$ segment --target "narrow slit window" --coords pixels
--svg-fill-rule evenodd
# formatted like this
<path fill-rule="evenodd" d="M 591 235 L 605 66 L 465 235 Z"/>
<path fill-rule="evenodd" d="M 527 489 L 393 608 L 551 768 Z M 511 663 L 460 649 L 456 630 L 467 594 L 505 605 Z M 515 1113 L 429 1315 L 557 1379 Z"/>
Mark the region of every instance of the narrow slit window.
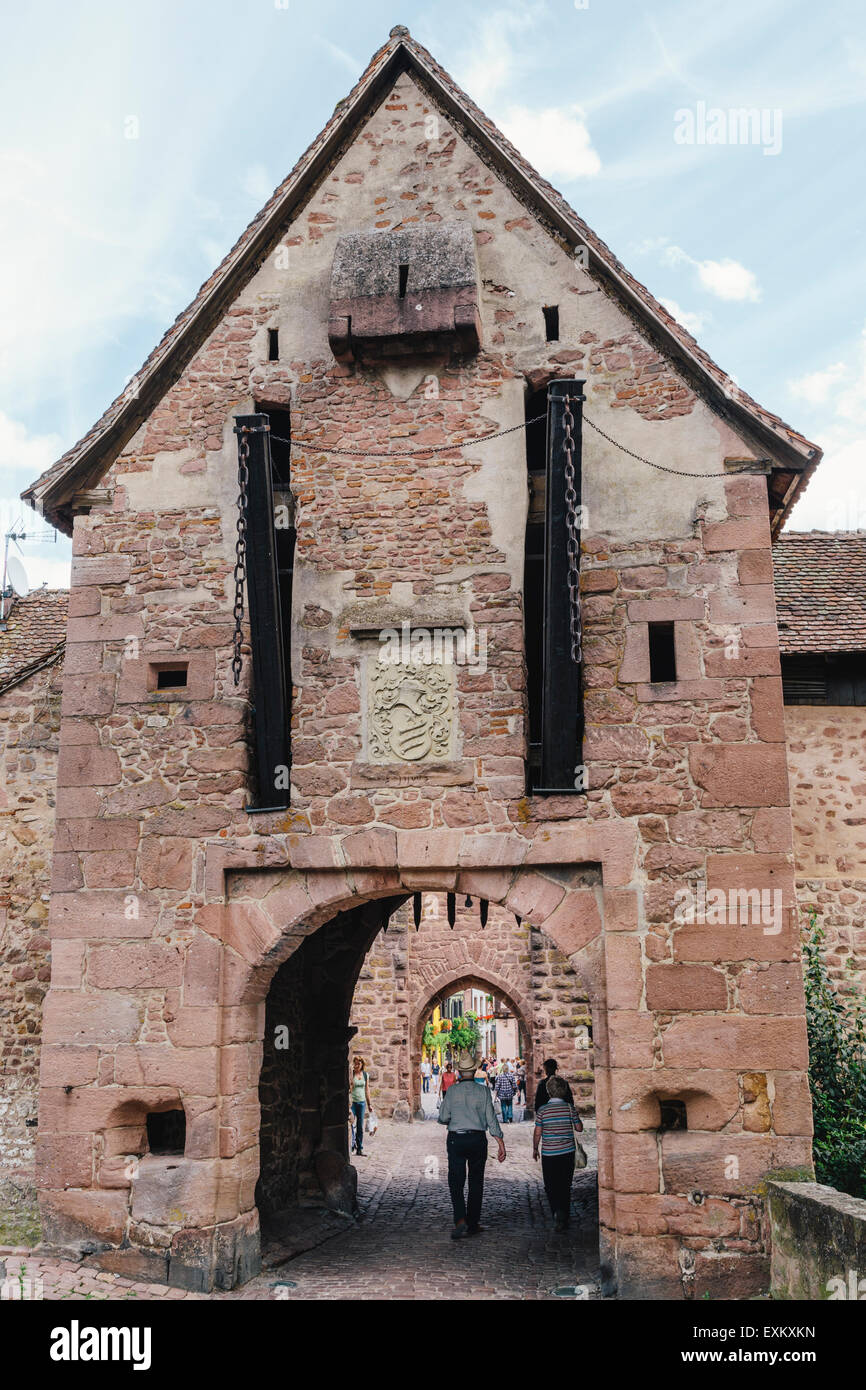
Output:
<path fill-rule="evenodd" d="M 675 631 L 674 623 L 648 623 L 649 635 L 650 683 L 663 683 L 676 681 Z"/>
<path fill-rule="evenodd" d="M 182 1108 L 146 1114 L 146 1123 L 148 1149 L 152 1154 L 171 1155 L 183 1155 L 185 1149 L 186 1129 L 185 1113 Z"/>
<path fill-rule="evenodd" d="M 268 361 L 279 361 L 279 330 L 275 328 L 268 329 Z"/>
<path fill-rule="evenodd" d="M 559 313 L 558 306 L 544 306 L 543 311 L 545 324 L 546 338 L 547 341 L 559 341 Z"/>
<path fill-rule="evenodd" d="M 187 684 L 188 669 L 186 664 L 172 667 L 165 667 L 156 669 L 156 689 L 161 690 L 177 688 L 185 688 Z"/>
<path fill-rule="evenodd" d="M 406 297 L 408 282 L 409 267 L 408 263 L 399 264 L 399 298 L 402 299 Z"/>

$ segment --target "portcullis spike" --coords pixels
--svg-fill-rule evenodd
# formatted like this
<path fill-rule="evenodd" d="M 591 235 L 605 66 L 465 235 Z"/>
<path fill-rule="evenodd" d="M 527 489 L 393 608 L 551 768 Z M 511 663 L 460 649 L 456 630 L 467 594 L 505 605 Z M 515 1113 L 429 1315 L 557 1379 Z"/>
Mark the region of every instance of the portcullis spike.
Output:
<path fill-rule="evenodd" d="M 419 892 L 413 895 L 413 914 L 415 929 L 418 930 L 420 925 L 422 910 L 422 894 Z"/>
<path fill-rule="evenodd" d="M 448 893 L 446 897 L 447 909 L 447 917 L 450 928 L 454 929 L 456 914 L 456 898 L 454 893 Z"/>

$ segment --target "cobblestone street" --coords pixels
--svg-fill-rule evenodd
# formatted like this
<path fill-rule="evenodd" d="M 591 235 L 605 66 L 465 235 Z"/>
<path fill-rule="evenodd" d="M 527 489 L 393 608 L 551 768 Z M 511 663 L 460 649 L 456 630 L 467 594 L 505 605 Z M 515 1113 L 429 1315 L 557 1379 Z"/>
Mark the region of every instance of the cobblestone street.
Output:
<path fill-rule="evenodd" d="M 579 1288 L 578 1297 L 598 1298 L 598 1248 L 594 1166 L 574 1176 L 572 1229 L 566 1235 L 555 1235 L 541 1180 L 540 1165 L 531 1160 L 532 1124 L 518 1123 L 503 1127 L 509 1156 L 503 1165 L 495 1161 L 496 1147 L 491 1140 L 480 1238 L 451 1242 L 451 1211 L 448 1193 L 444 1130 L 430 1120 L 409 1125 L 385 1121 L 369 1142 L 369 1157 L 357 1159 L 362 1219 L 316 1247 L 232 1292 L 207 1296 L 134 1281 L 66 1261 L 21 1253 L 0 1255 L 7 1277 L 17 1283 L 23 1265 L 23 1280 L 42 1281 L 41 1294 L 45 1299 L 275 1299 L 541 1299 L 554 1297 L 554 1290 Z M 583 1135 L 591 1166 L 595 1161 L 594 1131 Z"/>

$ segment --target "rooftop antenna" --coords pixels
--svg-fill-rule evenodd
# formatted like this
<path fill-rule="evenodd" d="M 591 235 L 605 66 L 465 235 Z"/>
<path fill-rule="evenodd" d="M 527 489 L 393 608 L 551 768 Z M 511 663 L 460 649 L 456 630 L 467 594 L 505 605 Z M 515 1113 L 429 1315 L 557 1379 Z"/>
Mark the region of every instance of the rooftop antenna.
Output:
<path fill-rule="evenodd" d="M 29 584 L 24 566 L 15 555 L 10 556 L 9 551 L 11 541 L 19 551 L 21 541 L 34 541 L 38 543 L 57 542 L 57 530 L 46 527 L 39 531 L 25 531 L 23 519 L 19 519 L 5 534 L 4 543 L 3 576 L 0 592 L 0 630 L 5 629 L 8 612 L 7 603 L 14 595 L 25 597 L 29 591 Z"/>

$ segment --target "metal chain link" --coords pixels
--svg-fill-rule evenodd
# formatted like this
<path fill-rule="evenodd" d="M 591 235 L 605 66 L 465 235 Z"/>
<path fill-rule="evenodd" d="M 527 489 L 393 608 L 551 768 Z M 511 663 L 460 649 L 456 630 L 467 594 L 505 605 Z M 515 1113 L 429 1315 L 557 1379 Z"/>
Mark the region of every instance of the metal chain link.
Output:
<path fill-rule="evenodd" d="M 640 455 L 617 441 L 600 428 L 584 413 L 582 419 L 586 423 L 611 444 L 622 452 L 656 470 L 677 476 L 695 478 L 729 477 L 736 476 L 726 470 L 719 472 L 692 472 L 675 469 L 654 462 Z"/>
<path fill-rule="evenodd" d="M 565 395 L 564 400 L 564 465 L 568 568 L 567 579 L 569 594 L 569 611 L 572 661 L 579 666 L 582 661 L 582 641 L 579 587 L 579 571 L 580 537 L 577 514 L 578 499 L 575 488 L 574 445 L 573 431 L 574 419 L 571 409 L 571 396 Z"/>
<path fill-rule="evenodd" d="M 242 653 L 244 601 L 244 592 L 246 577 L 247 520 L 249 471 L 249 445 L 246 426 L 239 430 L 238 447 L 238 510 L 236 552 L 236 562 L 234 568 L 235 594 L 233 613 L 234 621 L 232 668 L 235 687 L 239 684 L 243 664 Z"/>
<path fill-rule="evenodd" d="M 300 437 L 291 440 L 272 435 L 272 441 L 290 446 L 297 445 L 306 445 L 324 453 L 362 458 L 375 457 L 403 458 L 417 455 L 445 453 L 455 449 L 473 445 L 504 437 L 546 419 L 546 415 L 540 415 L 529 420 L 503 430 L 439 446 L 430 445 L 418 448 L 395 451 L 378 450 L 373 448 L 355 449 L 325 445 L 316 440 Z"/>

